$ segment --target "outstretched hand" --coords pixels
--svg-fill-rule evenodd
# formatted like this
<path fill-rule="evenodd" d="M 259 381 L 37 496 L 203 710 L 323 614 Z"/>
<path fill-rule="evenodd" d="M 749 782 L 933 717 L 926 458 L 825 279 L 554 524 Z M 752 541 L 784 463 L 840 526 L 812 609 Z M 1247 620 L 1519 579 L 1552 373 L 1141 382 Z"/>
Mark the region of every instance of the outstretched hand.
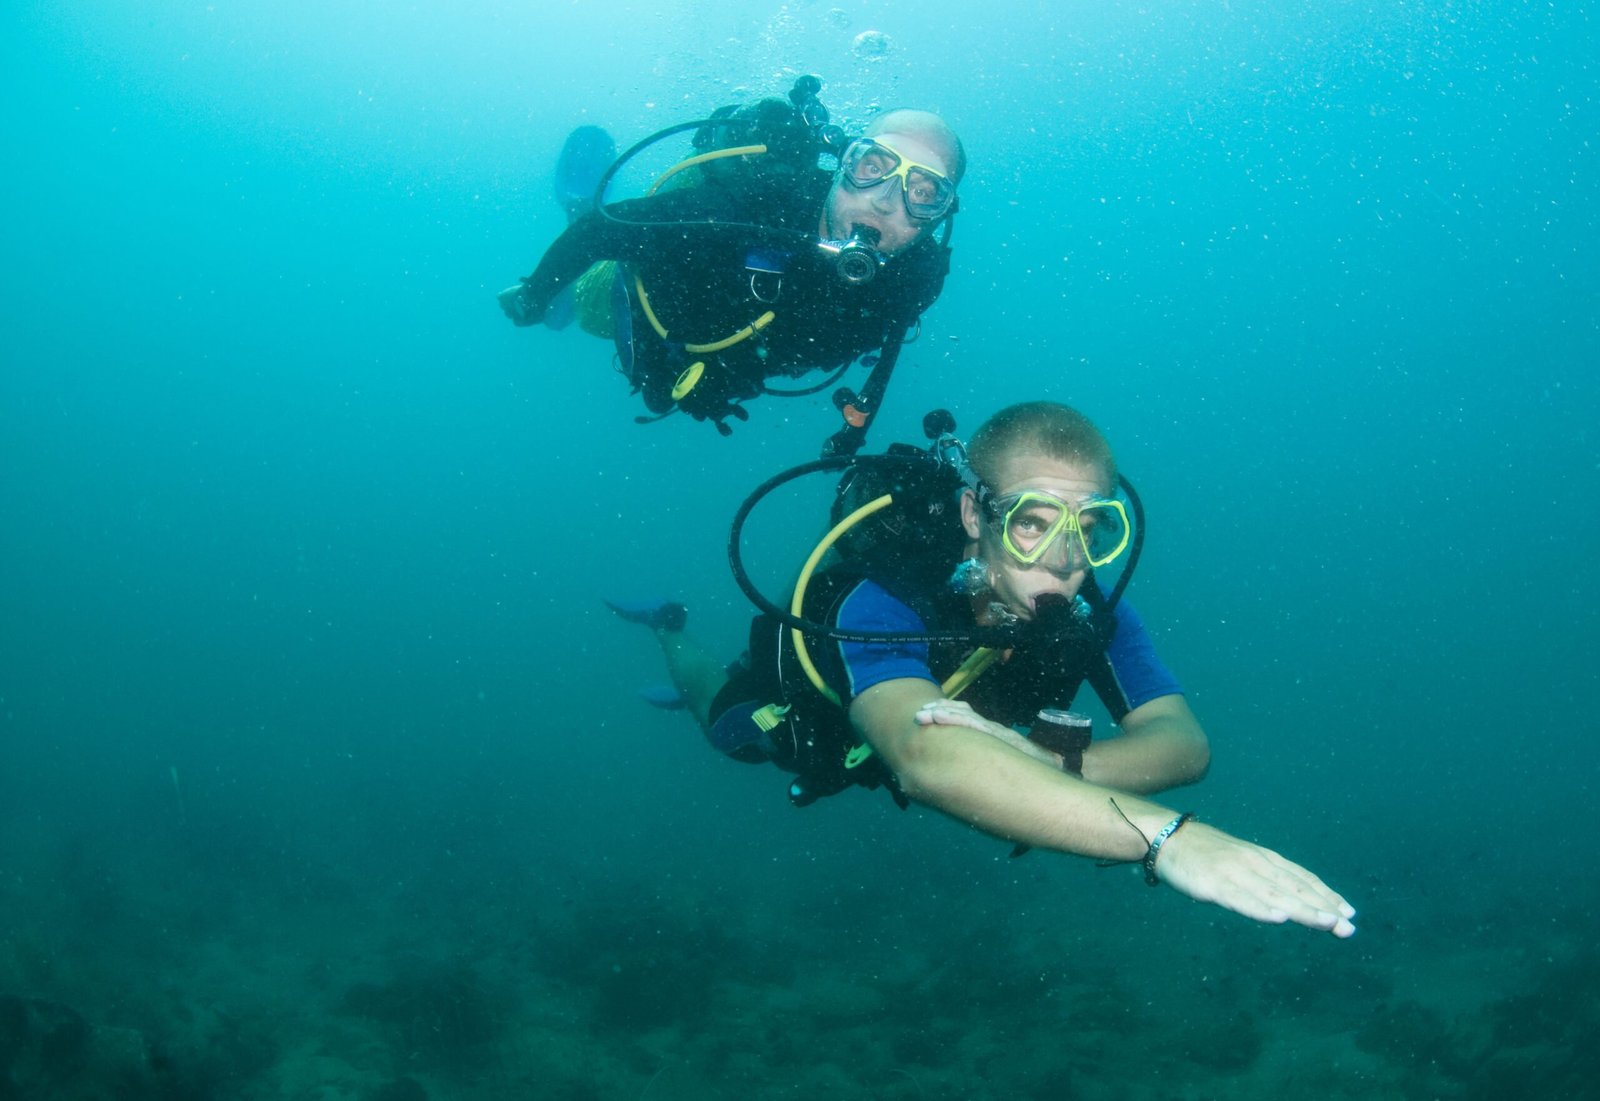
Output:
<path fill-rule="evenodd" d="M 1277 924 L 1293 922 L 1343 938 L 1353 935 L 1355 909 L 1313 873 L 1273 851 L 1192 820 L 1166 840 L 1155 863 L 1159 880 L 1195 900 L 1213 903 L 1257 921 Z"/>
<path fill-rule="evenodd" d="M 1294 922 L 1344 938 L 1353 935 L 1355 909 L 1312 872 L 1274 852 L 1192 819 L 1163 843 L 1155 869 L 1160 880 L 1193 899 L 1218 905 L 1265 924 Z M 986 733 L 1036 757 L 1044 752 L 1011 729 L 987 719 L 961 700 L 935 700 L 923 705 L 914 718 L 919 725 L 962 727 Z"/>

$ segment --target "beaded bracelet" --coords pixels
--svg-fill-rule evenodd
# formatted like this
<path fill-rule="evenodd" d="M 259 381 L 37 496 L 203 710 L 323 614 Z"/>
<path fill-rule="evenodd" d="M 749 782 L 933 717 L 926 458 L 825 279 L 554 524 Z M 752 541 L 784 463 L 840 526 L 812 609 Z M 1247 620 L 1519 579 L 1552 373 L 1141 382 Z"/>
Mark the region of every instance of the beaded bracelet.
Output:
<path fill-rule="evenodd" d="M 1142 860 L 1145 882 L 1152 887 L 1158 886 L 1161 882 L 1156 873 L 1155 866 L 1160 850 L 1169 838 L 1186 823 L 1195 817 L 1192 813 L 1186 812 L 1179 815 L 1163 827 L 1149 843 L 1147 852 Z"/>

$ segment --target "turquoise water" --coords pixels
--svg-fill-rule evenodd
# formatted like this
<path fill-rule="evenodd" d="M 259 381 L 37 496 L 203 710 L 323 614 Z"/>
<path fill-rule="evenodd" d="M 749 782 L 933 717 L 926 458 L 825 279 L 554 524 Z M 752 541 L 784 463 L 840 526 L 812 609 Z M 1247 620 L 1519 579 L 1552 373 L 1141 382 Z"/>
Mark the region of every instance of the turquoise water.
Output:
<path fill-rule="evenodd" d="M 1590 9 L 1572 4 L 957 4 L 439 5 L 172 4 L 20 5 L 0 46 L 8 125 L 0 443 L 0 1067 L 20 1097 L 441 1098 L 1583 1097 L 1596 1071 L 1594 792 L 1597 483 L 1596 38 Z M 1006 846 L 863 792 L 794 812 L 778 776 L 717 759 L 681 717 L 648 710 L 633 693 L 661 678 L 649 638 L 603 612 L 600 595 L 678 594 L 698 636 L 734 656 L 749 612 L 725 570 L 726 521 L 757 479 L 813 455 L 836 418 L 825 398 L 758 402 L 731 440 L 682 418 L 643 428 L 604 347 L 580 334 L 512 329 L 493 301 L 561 228 L 549 173 L 564 133 L 592 121 L 627 141 L 813 72 L 836 116 L 860 122 L 877 106 L 930 106 L 962 132 L 970 154 L 950 282 L 906 356 L 873 443 L 915 439 L 923 411 L 948 405 L 966 431 L 1007 402 L 1046 395 L 1081 406 L 1105 427 L 1150 510 L 1149 548 L 1132 592 L 1213 739 L 1211 778 L 1171 799 L 1316 869 L 1362 910 L 1354 941 L 1264 927 L 1058 856 L 1006 860 Z M 772 587 L 809 546 L 817 518 L 798 509 L 761 532 Z"/>

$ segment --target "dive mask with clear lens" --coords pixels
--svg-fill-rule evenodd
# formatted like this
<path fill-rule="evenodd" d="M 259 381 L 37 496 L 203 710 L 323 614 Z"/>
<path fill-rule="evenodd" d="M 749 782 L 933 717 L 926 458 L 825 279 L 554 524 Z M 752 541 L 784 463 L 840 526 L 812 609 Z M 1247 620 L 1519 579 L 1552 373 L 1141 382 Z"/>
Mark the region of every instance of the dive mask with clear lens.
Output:
<path fill-rule="evenodd" d="M 1054 568 L 1079 569 L 1105 566 L 1119 557 L 1129 546 L 1130 526 L 1124 504 L 1119 500 L 1095 497 L 1072 503 L 1038 491 L 1027 491 L 990 500 L 987 506 L 992 521 L 997 524 L 1005 551 L 1025 566 L 1041 562 Z"/>
<path fill-rule="evenodd" d="M 860 138 L 850 144 L 840 158 L 841 180 L 854 190 L 865 190 L 897 179 L 900 183 L 907 217 L 920 222 L 935 221 L 950 213 L 956 198 L 956 187 L 949 177 L 936 169 L 906 159 L 891 147 L 869 138 Z"/>

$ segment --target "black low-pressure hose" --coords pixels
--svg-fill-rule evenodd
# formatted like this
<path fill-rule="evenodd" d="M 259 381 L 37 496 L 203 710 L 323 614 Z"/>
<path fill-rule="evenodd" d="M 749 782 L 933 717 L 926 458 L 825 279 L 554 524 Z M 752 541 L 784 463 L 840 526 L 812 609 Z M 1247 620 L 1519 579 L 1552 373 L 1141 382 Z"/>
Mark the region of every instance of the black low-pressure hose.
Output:
<path fill-rule="evenodd" d="M 802 397 L 820 392 L 836 384 L 857 361 L 852 359 L 835 368 L 820 382 L 800 388 L 777 388 L 768 386 L 764 381 L 761 385 L 761 393 L 778 397 Z"/>
<path fill-rule="evenodd" d="M 1108 612 L 1119 602 L 1135 572 L 1143 549 L 1145 533 L 1145 515 L 1141 499 L 1130 481 L 1125 476 L 1118 474 L 1118 484 L 1128 498 L 1133 509 L 1135 530 L 1127 561 L 1112 591 L 1107 597 L 1105 606 Z"/>

